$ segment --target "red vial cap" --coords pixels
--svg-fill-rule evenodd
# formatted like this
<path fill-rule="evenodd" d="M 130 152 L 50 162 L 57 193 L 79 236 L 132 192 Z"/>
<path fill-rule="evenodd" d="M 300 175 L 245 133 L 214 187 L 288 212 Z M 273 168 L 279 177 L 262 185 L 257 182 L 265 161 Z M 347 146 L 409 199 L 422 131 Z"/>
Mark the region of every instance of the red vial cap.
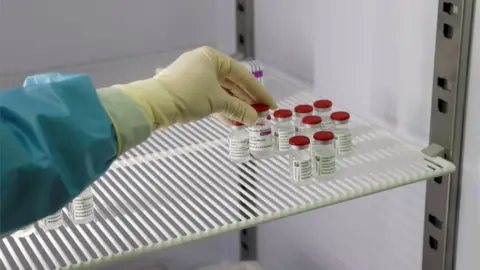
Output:
<path fill-rule="evenodd" d="M 244 124 L 240 122 L 234 122 L 234 126 L 243 126 Z"/>
<path fill-rule="evenodd" d="M 289 139 L 289 144 L 293 146 L 305 146 L 309 145 L 310 141 L 310 139 L 306 136 L 298 135 L 300 136 L 294 136 Z"/>
<path fill-rule="evenodd" d="M 254 105 L 250 105 L 258 112 L 265 112 L 269 110 L 269 106 L 265 104 L 252 104 Z"/>
<path fill-rule="evenodd" d="M 330 118 L 335 121 L 342 121 L 349 120 L 350 118 L 350 114 L 348 112 L 342 111 L 337 111 L 339 112 L 335 112 L 330 115 Z"/>
<path fill-rule="evenodd" d="M 312 125 L 320 124 L 322 121 L 321 117 L 319 116 L 305 116 L 307 117 L 303 117 L 302 122 L 303 124 Z"/>
<path fill-rule="evenodd" d="M 325 99 L 323 100 L 319 100 L 315 101 L 313 105 L 314 105 L 315 108 L 324 109 L 333 107 L 332 106 L 332 102 L 329 100 Z"/>
<path fill-rule="evenodd" d="M 302 105 L 297 105 L 294 109 L 295 112 L 298 113 L 309 113 L 313 111 L 313 107 L 311 105 L 305 104 L 300 104 Z"/>
<path fill-rule="evenodd" d="M 334 134 L 332 132 L 328 131 L 321 131 L 314 133 L 313 138 L 318 141 L 326 141 L 333 140 L 334 138 Z"/>
<path fill-rule="evenodd" d="M 287 118 L 292 117 L 293 114 L 291 110 L 285 109 L 278 109 L 280 110 L 276 110 L 273 115 L 275 118 L 279 118 L 279 119 L 283 118 Z"/>

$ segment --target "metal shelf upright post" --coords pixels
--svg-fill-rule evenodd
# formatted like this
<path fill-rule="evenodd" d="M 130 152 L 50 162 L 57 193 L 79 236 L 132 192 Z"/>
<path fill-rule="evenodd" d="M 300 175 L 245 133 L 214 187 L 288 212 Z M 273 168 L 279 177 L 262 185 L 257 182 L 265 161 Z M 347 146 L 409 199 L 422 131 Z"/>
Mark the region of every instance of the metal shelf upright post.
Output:
<path fill-rule="evenodd" d="M 236 28 L 237 58 L 242 60 L 255 59 L 254 38 L 254 0 L 236 0 Z M 240 230 L 240 260 L 257 260 L 257 231 L 256 227 L 249 228 Z M 248 192 L 248 188 L 242 185 L 241 186 L 242 192 Z M 240 194 L 242 200 L 248 199 L 243 194 Z M 251 162 L 253 166 L 254 161 Z M 248 207 L 245 204 L 244 207 Z M 250 187 L 251 189 L 255 187 Z"/>
<path fill-rule="evenodd" d="M 464 121 L 466 103 L 469 61 L 475 0 L 439 0 L 438 5 L 435 57 L 430 126 L 430 148 L 425 149 L 425 153 L 431 151 L 430 155 L 440 155 L 456 165 L 457 170 L 451 174 L 427 181 L 423 247 L 422 270 L 449 270 L 455 268 L 455 259 L 458 211 L 460 195 L 462 152 Z"/>

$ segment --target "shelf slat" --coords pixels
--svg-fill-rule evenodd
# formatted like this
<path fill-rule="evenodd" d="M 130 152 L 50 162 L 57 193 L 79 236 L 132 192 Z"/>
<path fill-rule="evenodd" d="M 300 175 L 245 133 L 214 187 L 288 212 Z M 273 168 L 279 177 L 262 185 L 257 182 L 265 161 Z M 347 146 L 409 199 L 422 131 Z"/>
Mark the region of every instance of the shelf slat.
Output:
<path fill-rule="evenodd" d="M 443 159 L 424 156 L 419 150 L 393 137 L 386 132 L 352 116 L 352 130 L 354 137 L 354 152 L 352 156 L 337 159 L 338 172 L 333 180 L 302 187 L 289 184 L 288 161 L 286 157 L 274 157 L 269 159 L 252 161 L 238 166 L 229 162 L 227 156 L 227 138 L 228 130 L 214 119 L 206 119 L 193 124 L 171 127 L 168 132 L 157 132 L 146 142 L 122 156 L 101 179 L 94 184 L 97 221 L 85 225 L 73 225 L 68 219 L 66 226 L 54 231 L 42 232 L 36 226 L 36 234 L 17 240 L 11 237 L 3 238 L 0 253 L 0 269 L 53 269 L 61 267 L 88 267 L 111 261 L 167 248 L 200 239 L 257 225 L 266 222 L 353 199 L 450 173 L 455 170 L 455 165 Z M 301 92 L 285 99 L 279 104 L 283 107 L 291 108 L 296 104 L 310 102 L 316 98 L 308 92 Z"/>

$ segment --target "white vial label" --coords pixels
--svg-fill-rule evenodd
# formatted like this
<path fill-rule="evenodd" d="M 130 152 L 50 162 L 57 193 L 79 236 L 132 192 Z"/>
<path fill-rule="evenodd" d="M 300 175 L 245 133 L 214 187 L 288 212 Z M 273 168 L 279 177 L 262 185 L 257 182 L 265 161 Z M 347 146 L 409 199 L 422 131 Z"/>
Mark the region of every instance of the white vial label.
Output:
<path fill-rule="evenodd" d="M 243 159 L 249 157 L 250 153 L 249 152 L 249 140 L 247 139 L 235 139 L 233 138 L 229 140 L 229 157 L 232 159 Z"/>
<path fill-rule="evenodd" d="M 260 126 L 252 126 L 249 130 L 249 147 L 251 151 L 259 151 L 268 150 L 268 149 L 273 147 L 272 140 L 272 131 L 270 127 Z"/>
<path fill-rule="evenodd" d="M 40 221 L 40 227 L 44 228 L 45 229 L 52 229 L 60 227 L 63 223 L 63 212 L 64 211 L 60 210 L 59 211 L 45 218 Z"/>
<path fill-rule="evenodd" d="M 292 176 L 294 181 L 298 183 L 301 183 L 310 180 L 312 176 L 312 163 L 310 158 L 302 160 L 295 160 L 293 161 Z"/>
<path fill-rule="evenodd" d="M 84 195 L 82 194 L 76 198 L 72 201 L 73 213 L 73 219 L 77 221 L 85 220 L 88 219 L 88 220 L 93 219 L 94 213 L 94 200 L 93 196 L 94 196 L 92 192 L 89 192 Z"/>
<path fill-rule="evenodd" d="M 277 132 L 278 136 L 278 142 L 279 150 L 280 152 L 289 151 L 291 148 L 289 143 L 289 139 L 294 136 L 295 136 L 295 131 L 294 129 L 290 130 L 280 130 L 280 128 Z"/>
<path fill-rule="evenodd" d="M 335 134 L 335 147 L 338 153 L 340 154 L 344 154 L 350 152 L 352 149 L 352 139 L 351 134 L 350 132 L 347 132 L 343 133 L 339 133 Z"/>
<path fill-rule="evenodd" d="M 335 172 L 336 168 L 336 166 L 335 155 L 325 155 L 315 154 L 315 166 L 316 174 L 320 176 L 324 176 L 331 175 Z"/>

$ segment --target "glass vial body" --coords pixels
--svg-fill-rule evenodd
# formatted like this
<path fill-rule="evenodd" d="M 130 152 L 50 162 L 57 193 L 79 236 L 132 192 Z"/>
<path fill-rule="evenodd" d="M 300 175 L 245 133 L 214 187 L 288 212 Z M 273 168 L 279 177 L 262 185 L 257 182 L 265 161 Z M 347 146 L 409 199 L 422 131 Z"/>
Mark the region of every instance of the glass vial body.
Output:
<path fill-rule="evenodd" d="M 311 105 L 305 104 L 300 104 L 302 105 L 298 105 L 294 108 L 295 116 L 295 125 L 296 131 L 298 134 L 302 134 L 303 124 L 303 122 L 302 121 L 304 117 L 313 115 L 313 108 Z"/>
<path fill-rule="evenodd" d="M 35 231 L 34 223 L 29 225 L 25 226 L 13 233 L 12 234 L 11 236 L 15 238 L 19 238 L 26 237 L 34 233 Z"/>
<path fill-rule="evenodd" d="M 269 109 L 267 105 L 261 104 L 255 104 L 251 106 L 257 111 L 258 115 L 258 119 L 250 126 L 248 130 L 249 134 L 249 147 L 251 155 L 256 158 L 264 158 L 272 156 L 274 150 L 272 136 L 272 130 L 270 122 L 267 118 Z"/>
<path fill-rule="evenodd" d="M 352 136 L 349 124 L 350 115 L 348 112 L 340 111 L 339 112 L 335 112 L 331 114 L 330 118 L 332 119 L 334 125 L 333 130 L 335 137 L 335 146 L 336 150 L 339 155 L 350 155 L 353 149 Z"/>
<path fill-rule="evenodd" d="M 330 118 L 331 113 L 333 104 L 330 100 L 324 99 L 322 100 L 318 100 L 314 102 L 313 106 L 315 109 L 315 115 L 320 116 L 322 119 L 321 129 L 324 130 L 331 129 L 332 123 L 331 119 Z"/>
<path fill-rule="evenodd" d="M 326 180 L 332 176 L 333 176 L 336 171 L 336 159 L 335 138 L 333 133 L 329 131 L 318 131 L 313 136 L 314 139 L 311 146 L 311 151 L 313 163 L 314 177 L 318 180 Z"/>
<path fill-rule="evenodd" d="M 296 185 L 303 185 L 311 183 L 313 180 L 312 161 L 310 151 L 309 152 L 310 139 L 305 136 L 300 135 L 291 137 L 289 143 L 291 147 L 289 158 L 289 163 L 291 176 L 290 177 L 292 183 Z"/>
<path fill-rule="evenodd" d="M 79 224 L 85 224 L 90 222 L 94 220 L 94 210 L 95 206 L 94 199 L 93 189 L 91 186 L 86 188 L 83 192 L 72 201 L 70 205 L 70 210 L 72 222 Z"/>
<path fill-rule="evenodd" d="M 248 61 L 244 61 L 240 62 L 243 66 L 247 68 L 252 74 L 258 80 L 263 84 L 264 84 L 264 80 L 263 73 L 264 70 L 262 64 L 257 60 L 252 60 Z"/>
<path fill-rule="evenodd" d="M 307 116 L 303 118 L 302 123 L 303 124 L 302 135 L 306 136 L 311 140 L 313 140 L 313 134 L 316 132 L 321 130 L 322 118 L 318 116 L 312 116 L 314 115 L 310 116 Z"/>
<path fill-rule="evenodd" d="M 39 221 L 39 227 L 42 229 L 46 230 L 50 230 L 55 229 L 60 227 L 64 224 L 63 213 L 62 209 L 60 209 L 60 210 L 53 214 Z"/>
<path fill-rule="evenodd" d="M 274 150 L 275 151 L 273 152 L 278 151 L 278 143 L 277 139 L 278 135 L 276 128 L 276 122 L 277 124 L 275 117 L 273 116 L 273 112 L 271 112 L 267 117 L 267 119 L 269 122 L 271 126 L 272 134 L 272 142 Z"/>
<path fill-rule="evenodd" d="M 276 131 L 275 139 L 277 143 L 278 147 L 278 152 L 280 155 L 284 154 L 288 154 L 291 148 L 290 147 L 289 141 L 291 137 L 295 136 L 295 126 L 294 122 L 292 118 L 293 114 L 292 111 L 285 109 L 280 109 L 274 112 L 274 117 L 276 121 L 275 129 Z"/>
<path fill-rule="evenodd" d="M 237 163 L 242 163 L 250 161 L 249 138 L 249 134 L 245 127 L 242 123 L 236 122 L 232 127 L 228 138 L 229 144 L 229 158 L 232 162 Z"/>

